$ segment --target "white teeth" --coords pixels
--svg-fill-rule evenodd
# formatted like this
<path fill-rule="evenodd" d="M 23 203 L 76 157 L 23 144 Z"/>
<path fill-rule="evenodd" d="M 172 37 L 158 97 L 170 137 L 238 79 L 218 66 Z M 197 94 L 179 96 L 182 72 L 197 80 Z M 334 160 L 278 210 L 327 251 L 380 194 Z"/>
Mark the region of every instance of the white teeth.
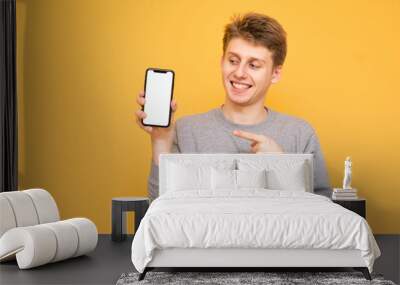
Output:
<path fill-rule="evenodd" d="M 231 82 L 233 86 L 234 87 L 238 89 L 247 89 L 251 87 L 251 85 L 241 83 L 233 82 L 233 81 Z"/>

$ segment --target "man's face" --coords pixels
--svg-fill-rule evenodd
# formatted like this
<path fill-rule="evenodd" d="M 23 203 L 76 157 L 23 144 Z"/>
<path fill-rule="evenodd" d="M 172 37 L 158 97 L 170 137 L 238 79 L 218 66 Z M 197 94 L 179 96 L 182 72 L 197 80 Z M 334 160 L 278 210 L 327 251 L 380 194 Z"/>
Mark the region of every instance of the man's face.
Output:
<path fill-rule="evenodd" d="M 224 86 L 226 93 L 226 99 L 237 105 L 246 106 L 259 103 L 263 105 L 265 95 L 270 85 L 278 81 L 280 77 L 281 66 L 273 67 L 272 53 L 264 46 L 254 44 L 241 38 L 234 38 L 229 42 L 221 61 L 222 76 Z"/>

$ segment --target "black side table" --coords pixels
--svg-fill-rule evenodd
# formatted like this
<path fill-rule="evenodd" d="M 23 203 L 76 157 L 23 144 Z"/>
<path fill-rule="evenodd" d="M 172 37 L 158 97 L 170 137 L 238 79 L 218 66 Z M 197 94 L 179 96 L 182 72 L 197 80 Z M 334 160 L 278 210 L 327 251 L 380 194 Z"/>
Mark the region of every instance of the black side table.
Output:
<path fill-rule="evenodd" d="M 147 210 L 149 206 L 149 199 L 145 197 L 118 197 L 112 199 L 112 241 L 122 241 L 126 239 L 126 211 L 135 211 L 135 231 L 138 229 L 139 225 Z"/>
<path fill-rule="evenodd" d="M 345 208 L 350 210 L 356 213 L 364 218 L 366 218 L 366 199 L 364 198 L 356 198 L 358 199 L 350 200 L 336 200 L 332 199 L 333 202 L 338 204 Z"/>

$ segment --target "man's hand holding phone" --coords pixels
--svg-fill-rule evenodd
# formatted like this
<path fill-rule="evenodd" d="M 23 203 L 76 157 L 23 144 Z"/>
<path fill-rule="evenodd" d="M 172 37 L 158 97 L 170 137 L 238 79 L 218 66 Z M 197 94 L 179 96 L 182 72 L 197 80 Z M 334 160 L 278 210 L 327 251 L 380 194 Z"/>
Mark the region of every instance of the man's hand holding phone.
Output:
<path fill-rule="evenodd" d="M 164 153 L 170 153 L 172 148 L 173 141 L 175 129 L 174 119 L 174 115 L 177 109 L 177 103 L 175 99 L 172 99 L 171 104 L 171 108 L 172 112 L 171 117 L 171 122 L 169 127 L 164 127 L 146 126 L 142 124 L 142 120 L 147 116 L 143 109 L 145 102 L 145 95 L 144 91 L 140 91 L 137 98 L 137 102 L 140 107 L 140 109 L 136 111 L 136 121 L 140 128 L 150 134 L 152 145 L 153 162 L 158 165 L 159 154 Z"/>

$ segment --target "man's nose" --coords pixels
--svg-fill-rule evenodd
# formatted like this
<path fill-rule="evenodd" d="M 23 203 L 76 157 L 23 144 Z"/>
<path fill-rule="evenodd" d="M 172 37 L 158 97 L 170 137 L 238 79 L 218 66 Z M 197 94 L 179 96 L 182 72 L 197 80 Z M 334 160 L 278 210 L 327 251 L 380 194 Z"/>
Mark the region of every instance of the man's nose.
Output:
<path fill-rule="evenodd" d="M 239 78 L 241 78 L 246 77 L 245 66 L 244 64 L 239 64 L 241 65 L 238 65 L 234 73 L 235 76 Z"/>

